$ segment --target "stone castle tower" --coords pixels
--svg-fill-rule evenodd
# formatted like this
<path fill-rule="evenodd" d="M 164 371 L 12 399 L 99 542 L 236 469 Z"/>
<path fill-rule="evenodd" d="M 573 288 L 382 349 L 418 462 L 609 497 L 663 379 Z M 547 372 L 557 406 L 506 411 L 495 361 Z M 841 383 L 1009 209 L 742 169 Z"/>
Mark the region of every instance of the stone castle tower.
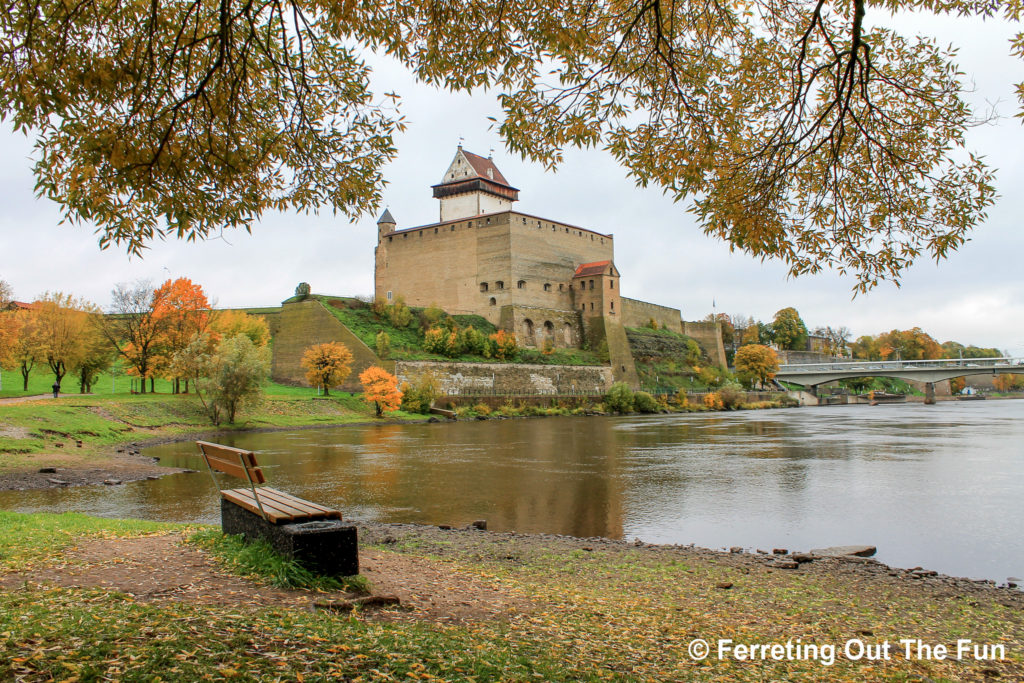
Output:
<path fill-rule="evenodd" d="M 636 375 L 622 322 L 624 302 L 620 294 L 620 275 L 614 264 L 614 236 L 561 222 L 512 210 L 512 203 L 518 200 L 519 190 L 509 184 L 492 160 L 466 151 L 459 147 L 441 182 L 431 187 L 440 204 L 440 222 L 401 229 L 388 209 L 378 221 L 378 243 L 375 253 L 375 297 L 389 302 L 401 295 L 410 306 L 437 306 L 452 314 L 475 314 L 516 335 L 521 345 L 600 348 L 607 344 L 616 379 L 636 384 Z"/>

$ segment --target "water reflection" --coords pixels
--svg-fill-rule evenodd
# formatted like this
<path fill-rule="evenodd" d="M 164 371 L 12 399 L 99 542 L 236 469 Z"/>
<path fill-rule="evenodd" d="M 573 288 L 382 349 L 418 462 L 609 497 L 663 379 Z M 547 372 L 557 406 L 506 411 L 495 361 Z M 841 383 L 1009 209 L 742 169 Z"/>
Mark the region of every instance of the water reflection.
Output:
<path fill-rule="evenodd" d="M 797 549 L 852 543 L 879 545 L 879 558 L 898 566 L 922 565 L 950 573 L 998 579 L 1024 574 L 1024 541 L 1017 532 L 1024 496 L 1024 466 L 1018 446 L 1024 436 L 1024 402 L 985 402 L 924 405 L 856 407 L 624 418 L 567 418 L 356 427 L 223 436 L 221 442 L 257 450 L 272 485 L 343 510 L 348 517 L 384 521 L 463 525 L 486 518 L 491 529 L 634 538 L 709 546 L 786 547 Z M 121 486 L 28 492 L 0 492 L 0 507 L 25 510 L 78 510 L 99 515 L 210 522 L 218 520 L 217 495 L 192 443 L 147 448 L 165 464 L 205 471 Z"/>

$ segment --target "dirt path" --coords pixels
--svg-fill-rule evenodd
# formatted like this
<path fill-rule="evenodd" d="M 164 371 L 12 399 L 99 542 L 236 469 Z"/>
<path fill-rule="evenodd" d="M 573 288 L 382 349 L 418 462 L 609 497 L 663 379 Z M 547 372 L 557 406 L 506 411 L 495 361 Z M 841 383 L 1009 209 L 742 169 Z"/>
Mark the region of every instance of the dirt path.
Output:
<path fill-rule="evenodd" d="M 53 398 L 52 394 L 41 394 L 39 395 L 0 398 L 0 405 L 17 403 L 40 400 L 48 399 L 52 400 Z"/>
<path fill-rule="evenodd" d="M 356 596 L 338 592 L 326 593 L 279 589 L 226 573 L 207 553 L 184 542 L 180 533 L 132 538 L 88 539 L 69 550 L 47 567 L 26 572 L 0 574 L 0 587 L 10 590 L 26 583 L 57 585 L 67 587 L 96 587 L 122 592 L 142 601 L 180 601 L 213 605 L 248 605 L 255 608 L 275 605 L 313 608 L 314 603 L 342 601 Z M 400 608 L 374 609 L 365 612 L 373 618 L 392 620 L 417 619 L 441 622 L 465 622 L 506 617 L 529 608 L 524 601 L 507 596 L 476 578 L 453 569 L 448 563 L 364 547 L 360 552 L 361 573 L 370 581 L 373 595 L 395 595 L 401 600 Z"/>

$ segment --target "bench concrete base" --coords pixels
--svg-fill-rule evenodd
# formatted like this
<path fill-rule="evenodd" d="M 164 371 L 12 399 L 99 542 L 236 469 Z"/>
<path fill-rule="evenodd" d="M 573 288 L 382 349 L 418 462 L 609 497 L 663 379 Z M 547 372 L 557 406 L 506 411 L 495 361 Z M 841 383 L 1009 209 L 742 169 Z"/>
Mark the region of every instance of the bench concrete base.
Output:
<path fill-rule="evenodd" d="M 265 539 L 281 554 L 294 560 L 314 573 L 330 576 L 346 576 L 357 575 L 359 571 L 357 529 L 339 520 L 332 520 L 278 524 L 274 524 L 228 500 L 221 498 L 222 529 L 225 534 L 242 535 L 249 540 Z"/>

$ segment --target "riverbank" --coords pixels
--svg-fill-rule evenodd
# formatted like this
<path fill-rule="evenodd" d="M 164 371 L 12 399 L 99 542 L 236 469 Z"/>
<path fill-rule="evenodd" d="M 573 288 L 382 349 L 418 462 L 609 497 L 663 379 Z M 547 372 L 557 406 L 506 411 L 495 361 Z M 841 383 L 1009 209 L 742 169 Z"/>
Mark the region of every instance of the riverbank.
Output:
<path fill-rule="evenodd" d="M 279 589 L 232 574 L 202 547 L 182 541 L 189 528 L 142 522 L 100 520 L 77 515 L 20 515 L 0 514 L 0 677 L 31 681 L 76 678 L 195 680 L 202 678 L 256 680 L 317 680 L 332 677 L 367 680 L 720 680 L 983 681 L 1024 679 L 1024 594 L 981 583 L 892 569 L 864 560 L 816 559 L 807 563 L 761 554 L 716 552 L 697 548 L 642 545 L 607 540 L 455 530 L 409 525 L 360 524 L 362 569 L 373 594 L 397 596 L 400 605 L 337 612 L 347 595 Z M 805 646 L 798 658 L 763 656 L 742 662 L 734 648 L 718 659 L 719 641 L 726 645 L 792 643 Z M 965 658 L 922 659 L 919 646 L 955 646 L 969 638 Z M 888 659 L 850 661 L 861 646 L 877 649 L 889 642 Z M 1003 659 L 974 659 L 974 645 L 1003 646 Z M 695 659 L 689 652 L 698 638 L 715 648 L 707 659 Z M 900 640 L 914 640 L 909 657 Z M 834 662 L 826 646 L 836 647 Z"/>
<path fill-rule="evenodd" d="M 59 487 L 131 481 L 177 473 L 183 470 L 158 466 L 152 459 L 139 456 L 139 448 L 172 441 L 200 438 L 231 431 L 261 431 L 358 424 L 423 421 L 426 416 L 399 411 L 379 420 L 375 418 L 373 408 L 365 404 L 360 397 L 345 393 L 324 397 L 308 396 L 310 391 L 277 386 L 277 394 L 268 396 L 248 409 L 237 424 L 213 428 L 195 396 L 159 394 L 102 396 L 76 395 L 8 403 L 0 406 L 0 490 Z"/>

